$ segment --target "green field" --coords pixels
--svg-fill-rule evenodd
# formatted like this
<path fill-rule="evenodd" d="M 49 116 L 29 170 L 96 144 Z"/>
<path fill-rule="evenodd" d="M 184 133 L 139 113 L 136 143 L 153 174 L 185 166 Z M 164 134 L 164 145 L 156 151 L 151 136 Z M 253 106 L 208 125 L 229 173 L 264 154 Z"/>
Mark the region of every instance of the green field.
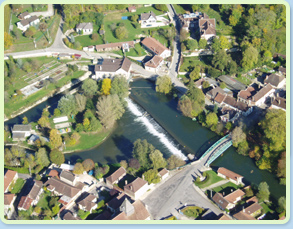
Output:
<path fill-rule="evenodd" d="M 185 57 L 183 58 L 183 62 L 181 66 L 180 65 L 180 70 L 178 71 L 183 72 L 189 72 L 193 71 L 193 70 L 195 67 L 200 65 L 201 66 L 205 66 L 205 63 L 201 61 L 200 60 L 198 56 L 193 56 L 195 57 Z"/>
<path fill-rule="evenodd" d="M 173 4 L 173 6 L 177 14 L 185 14 L 186 12 L 183 8 L 183 7 L 178 4 Z"/>
<path fill-rule="evenodd" d="M 226 183 L 220 186 L 214 188 L 213 191 L 216 192 L 221 192 L 221 193 L 225 192 L 225 196 L 226 195 L 231 192 L 232 189 L 233 191 L 237 189 L 238 187 L 237 185 L 231 182 L 227 182 L 229 183 Z"/>
<path fill-rule="evenodd" d="M 20 178 L 18 178 L 13 186 L 11 190 L 11 193 L 16 194 L 20 193 L 20 192 L 24 185 L 26 181 Z"/>
<path fill-rule="evenodd" d="M 98 39 L 95 41 L 91 39 L 91 35 L 86 35 L 76 36 L 75 38 L 75 42 L 79 42 L 83 48 L 84 47 L 85 47 L 93 45 L 97 45 L 102 44 L 104 43 L 102 38 L 98 33 Z"/>
<path fill-rule="evenodd" d="M 251 80 L 250 79 L 245 77 L 246 76 L 239 76 L 241 77 L 237 77 L 237 80 L 242 83 L 246 85 L 247 86 L 251 84 Z"/>
<path fill-rule="evenodd" d="M 7 32 L 9 31 L 10 17 L 11 13 L 11 9 L 8 4 L 4 6 L 4 31 Z"/>
<path fill-rule="evenodd" d="M 80 77 L 84 74 L 84 71 L 78 71 L 73 73 L 73 75 L 64 76 L 62 79 L 60 79 L 56 85 L 52 84 L 49 84 L 47 88 L 43 88 L 35 93 L 26 97 L 22 96 L 22 97 L 18 96 L 15 98 L 10 100 L 9 102 L 5 103 L 4 112 L 7 118 L 8 117 L 12 114 L 16 113 L 22 108 L 29 106 L 33 104 L 37 101 L 43 98 L 43 97 L 52 95 L 56 92 L 55 89 L 63 86 L 67 83 L 69 83 L 72 79 L 76 79 Z"/>
<path fill-rule="evenodd" d="M 130 48 L 130 51 L 125 53 L 126 56 L 130 56 L 135 57 L 143 56 L 147 54 L 145 50 L 140 43 L 136 43 L 138 44 L 135 44 L 134 48 Z M 122 56 L 125 54 L 121 51 L 123 50 L 118 50 L 120 51 L 113 51 L 113 53 L 115 53 Z"/>
<path fill-rule="evenodd" d="M 204 188 L 209 186 L 222 180 L 224 180 L 224 179 L 216 175 L 218 174 L 212 170 L 208 170 L 210 171 L 206 171 L 207 177 L 204 181 L 200 182 L 196 182 L 195 180 L 194 184 L 200 188 Z"/>
<path fill-rule="evenodd" d="M 89 149 L 101 143 L 111 132 L 111 130 L 105 131 L 104 130 L 97 133 L 79 133 L 81 137 L 80 137 L 79 141 L 80 142 L 73 146 L 66 146 L 66 151 L 79 151 Z"/>

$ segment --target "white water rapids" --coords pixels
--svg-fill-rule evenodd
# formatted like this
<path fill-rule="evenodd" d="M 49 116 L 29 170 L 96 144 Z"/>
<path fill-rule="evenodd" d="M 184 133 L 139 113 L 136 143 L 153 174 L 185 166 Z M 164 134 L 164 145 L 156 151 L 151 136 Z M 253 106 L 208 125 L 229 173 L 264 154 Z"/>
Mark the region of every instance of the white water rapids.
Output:
<path fill-rule="evenodd" d="M 130 99 L 126 98 L 128 105 L 129 110 L 136 116 L 139 117 L 135 119 L 135 121 L 140 122 L 146 127 L 148 132 L 153 135 L 157 137 L 164 146 L 173 154 L 179 157 L 184 160 L 187 160 L 187 157 L 178 148 L 171 139 L 169 139 L 164 130 L 153 118 L 147 117 L 144 116 L 144 111 Z"/>

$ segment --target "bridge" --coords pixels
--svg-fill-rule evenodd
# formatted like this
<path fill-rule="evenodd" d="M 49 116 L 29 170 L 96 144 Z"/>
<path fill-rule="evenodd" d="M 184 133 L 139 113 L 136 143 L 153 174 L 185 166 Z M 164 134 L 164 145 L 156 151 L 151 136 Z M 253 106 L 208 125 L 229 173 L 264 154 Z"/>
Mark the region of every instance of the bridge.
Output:
<path fill-rule="evenodd" d="M 220 139 L 209 148 L 199 159 L 202 165 L 207 166 L 208 166 L 215 160 L 232 145 L 232 139 L 230 134 L 227 135 Z"/>

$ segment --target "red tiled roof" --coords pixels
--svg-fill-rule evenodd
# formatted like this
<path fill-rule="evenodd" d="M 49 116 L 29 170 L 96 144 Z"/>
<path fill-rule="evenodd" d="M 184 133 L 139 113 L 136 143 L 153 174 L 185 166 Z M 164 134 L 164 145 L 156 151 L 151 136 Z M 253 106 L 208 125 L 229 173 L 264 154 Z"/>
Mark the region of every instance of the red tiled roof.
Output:
<path fill-rule="evenodd" d="M 14 178 L 17 174 L 17 172 L 12 170 L 7 170 L 4 176 L 4 193 L 9 186 L 13 180 Z"/>
<path fill-rule="evenodd" d="M 31 204 L 33 201 L 33 199 L 32 199 L 27 196 L 22 196 L 18 205 L 18 208 L 22 208 L 26 210 L 28 210 L 31 205 Z"/>
<path fill-rule="evenodd" d="M 115 220 L 146 220 L 150 215 L 143 203 L 139 200 L 137 200 L 132 204 L 134 208 L 134 213 L 132 215 L 128 216 L 124 213 L 126 212 L 122 212 L 114 218 L 112 219 Z"/>
<path fill-rule="evenodd" d="M 14 198 L 15 198 L 15 194 L 7 193 L 5 193 L 4 196 L 4 205 L 10 205 Z"/>
<path fill-rule="evenodd" d="M 168 50 L 168 48 L 167 48 L 158 41 L 152 37 L 146 37 L 141 43 L 152 51 L 158 55 L 160 55 L 166 50 Z"/>
<path fill-rule="evenodd" d="M 116 181 L 122 176 L 125 176 L 126 175 L 126 171 L 125 168 L 121 167 L 118 169 L 112 174 L 105 179 L 112 184 Z"/>
<path fill-rule="evenodd" d="M 155 55 L 155 56 L 144 64 L 145 66 L 153 68 L 157 68 L 163 60 L 163 58 L 157 55 Z"/>
<path fill-rule="evenodd" d="M 228 201 L 232 203 L 234 203 L 238 197 L 241 197 L 242 198 L 245 194 L 242 190 L 238 189 L 233 192 L 225 196 L 224 198 Z"/>
<path fill-rule="evenodd" d="M 246 213 L 242 211 L 241 211 L 237 213 L 232 216 L 238 220 L 256 220 L 255 218 Z"/>
<path fill-rule="evenodd" d="M 137 178 L 133 181 L 133 182 L 129 184 L 124 186 L 124 191 L 125 189 L 130 191 L 131 192 L 135 193 L 146 184 L 148 184 L 148 182 L 139 177 Z"/>

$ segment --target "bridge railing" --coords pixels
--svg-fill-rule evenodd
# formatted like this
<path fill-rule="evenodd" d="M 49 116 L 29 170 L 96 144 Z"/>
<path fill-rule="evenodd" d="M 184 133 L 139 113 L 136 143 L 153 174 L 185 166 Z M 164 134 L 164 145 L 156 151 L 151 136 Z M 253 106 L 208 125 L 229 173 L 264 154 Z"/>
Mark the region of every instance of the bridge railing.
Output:
<path fill-rule="evenodd" d="M 209 166 L 212 162 L 216 159 L 226 150 L 232 145 L 232 140 L 231 140 L 226 143 L 225 144 L 223 147 L 218 150 L 218 152 L 216 152 L 213 154 L 212 154 L 210 158 L 209 157 L 205 165 Z"/>
<path fill-rule="evenodd" d="M 200 160 L 202 159 L 209 153 L 214 149 L 221 143 L 229 137 L 230 136 L 229 134 L 220 139 L 209 148 L 200 158 Z"/>

